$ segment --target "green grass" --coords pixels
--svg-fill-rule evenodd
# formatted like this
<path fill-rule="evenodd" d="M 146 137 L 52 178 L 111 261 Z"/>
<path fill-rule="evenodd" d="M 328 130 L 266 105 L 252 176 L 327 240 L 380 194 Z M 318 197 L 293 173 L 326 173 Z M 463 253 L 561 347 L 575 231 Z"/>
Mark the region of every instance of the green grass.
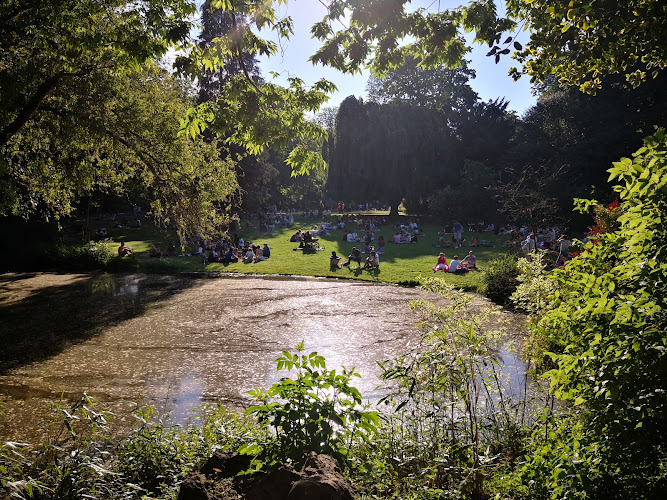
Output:
<path fill-rule="evenodd" d="M 384 254 L 380 256 L 380 268 L 373 271 L 358 269 L 355 262 L 351 268 L 331 269 L 328 261 L 333 250 L 346 261 L 353 245 L 363 250 L 363 243 L 342 242 L 343 230 L 330 231 L 331 236 L 320 238 L 319 243 L 325 250 L 306 254 L 300 250 L 294 251 L 298 244 L 289 241 L 290 237 L 297 229 L 308 230 L 322 221 L 297 219 L 292 228 L 279 228 L 272 232 L 261 232 L 257 229 L 243 229 L 237 232 L 246 240 L 261 245 L 267 242 L 271 250 L 271 258 L 266 261 L 249 264 L 240 263 L 229 264 L 211 263 L 204 265 L 198 256 L 186 257 L 166 257 L 159 260 L 148 258 L 148 252 L 153 243 L 158 243 L 164 252 L 171 242 L 178 243 L 175 233 L 163 231 L 148 222 L 140 229 L 112 229 L 108 231 L 114 242 L 108 244 L 116 251 L 119 241 L 123 240 L 136 252 L 133 259 L 125 258 L 123 264 L 115 263 L 115 267 L 150 272 L 208 272 L 315 276 L 403 284 L 415 284 L 421 274 L 433 274 L 432 270 L 441 249 L 435 247 L 443 224 L 416 221 L 426 234 L 415 244 L 402 244 L 386 243 Z M 471 236 L 492 241 L 495 246 L 473 248 L 480 270 L 484 269 L 489 261 L 506 251 L 505 238 L 488 233 L 464 232 L 467 241 Z M 460 275 L 439 272 L 435 274 L 458 288 L 475 291 L 481 284 L 483 272 L 472 272 Z M 451 248 L 444 249 L 449 262 L 456 253 L 462 259 L 471 248 L 465 247 L 457 249 Z M 374 235 L 384 235 L 386 241 L 393 239 L 394 224 L 388 224 Z M 355 223 L 348 223 L 345 228 L 362 234 L 361 227 Z"/>

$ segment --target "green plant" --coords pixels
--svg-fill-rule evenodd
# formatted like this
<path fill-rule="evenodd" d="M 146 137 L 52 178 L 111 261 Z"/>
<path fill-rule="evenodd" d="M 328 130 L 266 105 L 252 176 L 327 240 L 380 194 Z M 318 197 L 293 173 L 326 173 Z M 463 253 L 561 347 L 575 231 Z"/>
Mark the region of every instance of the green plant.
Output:
<path fill-rule="evenodd" d="M 484 292 L 487 297 L 495 303 L 504 306 L 510 305 L 510 298 L 516 289 L 519 283 L 518 279 L 519 271 L 516 258 L 508 254 L 506 254 L 491 261 L 484 275 Z"/>
<path fill-rule="evenodd" d="M 499 455 L 517 454 L 521 447 L 522 428 L 525 401 L 516 401 L 505 394 L 495 353 L 502 331 L 502 321 L 495 307 L 476 309 L 470 295 L 453 289 L 436 278 L 424 278 L 422 288 L 446 295 L 448 306 L 443 308 L 423 300 L 412 301 L 410 308 L 421 317 L 422 341 L 409 352 L 393 361 L 382 363 L 383 378 L 396 388 L 393 394 L 382 400 L 394 409 L 392 414 L 383 416 L 382 434 L 385 438 L 376 441 L 375 446 L 359 461 L 368 464 L 363 468 L 372 478 L 369 487 L 379 494 L 378 488 L 407 493 L 420 490 L 420 498 L 482 498 L 484 494 L 484 479 L 497 465 Z M 489 328 L 490 321 L 500 322 L 498 330 Z M 385 457 L 384 461 L 378 462 L 377 456 Z"/>
<path fill-rule="evenodd" d="M 542 312 L 549 306 L 551 299 L 557 288 L 557 284 L 555 280 L 546 269 L 544 258 L 544 252 L 538 251 L 530 254 L 529 257 L 519 258 L 517 265 L 519 272 L 517 279 L 519 283 L 515 290 L 510 297 L 515 308 L 533 314 L 538 314 Z"/>
<path fill-rule="evenodd" d="M 304 342 L 297 344 L 294 355 L 285 350 L 277 360 L 277 370 L 295 371 L 295 378 L 284 377 L 267 390 L 254 390 L 249 393 L 261 403 L 248 408 L 247 413 L 255 416 L 260 424 L 271 426 L 276 438 L 262 443 L 255 441 L 242 446 L 240 452 L 248 454 L 259 454 L 254 463 L 255 468 L 271 467 L 289 460 L 299 464 L 310 451 L 330 454 L 338 459 L 345 459 L 355 438 L 367 438 L 377 431 L 378 413 L 363 409 L 361 395 L 357 389 L 350 385 L 352 377 L 360 377 L 353 369 L 343 368 L 340 373 L 326 368 L 325 359 L 315 352 L 304 354 Z"/>
<path fill-rule="evenodd" d="M 599 477 L 593 489 L 585 488 L 586 493 L 598 497 L 656 498 L 667 486 L 667 450 L 664 444 L 667 440 L 667 353 L 667 227 L 664 223 L 667 213 L 667 138 L 662 129 L 645 140 L 644 146 L 630 158 L 623 158 L 610 169 L 610 178 L 620 181 L 615 189 L 621 201 L 617 230 L 597 235 L 596 241 L 585 244 L 579 256 L 569 262 L 564 269 L 555 271 L 558 289 L 548 310 L 537 325 L 535 335 L 544 339 L 552 351 L 548 354 L 555 367 L 547 373 L 553 394 L 577 408 L 583 427 L 582 438 L 595 447 L 601 458 L 597 473 Z M 585 211 L 599 205 L 595 200 L 577 200 L 578 208 Z"/>
<path fill-rule="evenodd" d="M 100 242 L 91 241 L 84 245 L 58 245 L 46 255 L 46 259 L 63 267 L 79 269 L 94 269 L 105 268 L 113 258 L 113 254 L 106 243 L 102 241 Z"/>

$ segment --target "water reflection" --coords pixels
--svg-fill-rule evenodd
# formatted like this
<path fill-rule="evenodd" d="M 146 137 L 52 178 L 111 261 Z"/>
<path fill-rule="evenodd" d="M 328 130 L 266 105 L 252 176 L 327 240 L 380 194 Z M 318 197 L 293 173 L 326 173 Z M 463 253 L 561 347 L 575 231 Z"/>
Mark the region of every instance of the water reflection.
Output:
<path fill-rule="evenodd" d="M 0 418 L 0 439 L 33 439 L 38 420 L 49 402 L 62 394 L 75 400 L 84 391 L 120 413 L 135 409 L 140 396 L 163 411 L 169 411 L 177 422 L 191 415 L 190 409 L 206 402 L 220 401 L 230 407 L 246 406 L 250 389 L 269 386 L 285 373 L 277 373 L 275 360 L 283 349 L 291 349 L 304 339 L 307 351 L 317 351 L 326 358 L 329 368 L 355 367 L 362 377 L 354 382 L 366 400 L 374 402 L 387 393 L 381 386 L 376 360 L 388 359 L 417 343 L 420 336 L 408 307 L 409 300 L 425 295 L 419 290 L 392 286 L 317 279 L 277 279 L 269 277 L 222 277 L 215 280 L 133 275 L 36 275 L 20 280 L 0 278 L 0 314 L 4 315 L 0 335 L 18 346 L 29 345 L 7 331 L 5 317 L 32 342 L 33 347 L 53 342 L 34 363 L 32 357 L 10 352 L 7 358 L 14 364 L 0 378 L 0 396 L 7 402 L 5 418 Z M 519 374 L 523 368 L 501 351 L 504 360 L 515 365 Z"/>

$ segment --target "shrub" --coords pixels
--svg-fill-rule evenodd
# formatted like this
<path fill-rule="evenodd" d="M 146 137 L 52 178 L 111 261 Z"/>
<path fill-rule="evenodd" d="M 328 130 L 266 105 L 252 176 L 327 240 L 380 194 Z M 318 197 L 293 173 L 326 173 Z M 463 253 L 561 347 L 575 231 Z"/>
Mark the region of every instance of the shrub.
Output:
<path fill-rule="evenodd" d="M 484 292 L 486 296 L 495 303 L 506 307 L 511 305 L 510 297 L 515 291 L 519 283 L 518 279 L 519 271 L 516 258 L 507 254 L 490 262 L 484 276 Z"/>
<path fill-rule="evenodd" d="M 256 442 L 243 446 L 240 451 L 247 454 L 259 454 L 253 465 L 257 469 L 278 465 L 288 460 L 299 463 L 312 451 L 330 454 L 338 459 L 345 459 L 353 438 L 375 433 L 378 416 L 376 412 L 363 410 L 361 406 L 362 398 L 358 390 L 349 384 L 353 377 L 360 377 L 355 371 L 344 368 L 340 373 L 326 368 L 325 359 L 316 353 L 302 354 L 304 347 L 302 341 L 296 348 L 297 352 L 293 354 L 283 350 L 283 356 L 277 359 L 277 369 L 296 370 L 295 379 L 284 377 L 267 390 L 254 390 L 249 393 L 261 403 L 247 409 L 247 413 L 255 416 L 260 424 L 271 426 L 277 439 L 262 443 Z"/>
<path fill-rule="evenodd" d="M 103 240 L 99 242 L 91 241 L 84 245 L 58 245 L 44 257 L 46 261 L 66 268 L 79 269 L 97 269 L 104 268 L 108 265 L 114 255 Z"/>
<path fill-rule="evenodd" d="M 519 283 L 516 289 L 511 296 L 511 300 L 516 308 L 531 314 L 539 314 L 547 309 L 553 295 L 557 288 L 557 284 L 554 278 L 547 272 L 543 257 L 545 252 L 539 251 L 531 254 L 528 258 L 520 258 L 517 265 L 520 273 L 517 278 Z"/>

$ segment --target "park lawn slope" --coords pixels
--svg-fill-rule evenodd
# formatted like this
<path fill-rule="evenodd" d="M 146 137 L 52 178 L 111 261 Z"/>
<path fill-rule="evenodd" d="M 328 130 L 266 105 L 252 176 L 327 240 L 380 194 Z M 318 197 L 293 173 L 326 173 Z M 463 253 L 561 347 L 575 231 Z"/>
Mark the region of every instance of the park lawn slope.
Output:
<path fill-rule="evenodd" d="M 133 259 L 125 258 L 122 264 L 112 263 L 112 267 L 131 268 L 138 271 L 157 272 L 201 272 L 309 276 L 338 278 L 411 285 L 418 282 L 420 275 L 432 273 L 440 251 L 444 251 L 449 262 L 455 254 L 462 258 L 471 250 L 476 254 L 479 269 L 483 271 L 491 260 L 507 251 L 506 238 L 489 233 L 464 232 L 464 236 L 468 242 L 471 236 L 491 241 L 494 246 L 469 248 L 467 244 L 460 248 L 437 248 L 438 234 L 444 225 L 431 222 L 423 222 L 413 217 L 425 233 L 416 244 L 401 244 L 387 243 L 380 259 L 380 268 L 373 271 L 358 269 L 355 262 L 349 268 L 331 269 L 329 263 L 330 252 L 335 251 L 345 262 L 353 246 L 364 249 L 364 242 L 348 243 L 343 241 L 343 230 L 329 231 L 329 236 L 320 237 L 319 244 L 322 250 L 315 252 L 305 252 L 297 248 L 298 244 L 289 241 L 292 234 L 298 230 L 309 230 L 323 222 L 316 219 L 297 219 L 292 227 L 276 229 L 270 232 L 262 232 L 255 228 L 247 226 L 246 221 L 241 222 L 242 230 L 237 231 L 245 240 L 260 245 L 267 243 L 271 249 L 271 258 L 265 261 L 247 264 L 241 262 L 229 264 L 213 263 L 204 264 L 199 256 L 194 255 L 195 249 L 191 247 L 185 251 L 193 256 L 175 257 L 165 257 L 159 260 L 148 258 L 148 251 L 154 243 L 158 243 L 164 252 L 170 243 L 179 242 L 175 233 L 158 229 L 147 221 L 142 228 L 110 229 L 109 234 L 113 240 L 106 244 L 115 252 L 119 241 L 123 241 L 135 251 Z M 483 272 L 472 272 L 461 275 L 439 272 L 435 274 L 458 288 L 475 291 L 481 285 Z M 394 233 L 394 226 L 387 223 L 375 236 L 383 235 L 386 241 L 391 241 Z M 345 229 L 362 234 L 362 229 L 356 222 L 346 223 Z"/>

